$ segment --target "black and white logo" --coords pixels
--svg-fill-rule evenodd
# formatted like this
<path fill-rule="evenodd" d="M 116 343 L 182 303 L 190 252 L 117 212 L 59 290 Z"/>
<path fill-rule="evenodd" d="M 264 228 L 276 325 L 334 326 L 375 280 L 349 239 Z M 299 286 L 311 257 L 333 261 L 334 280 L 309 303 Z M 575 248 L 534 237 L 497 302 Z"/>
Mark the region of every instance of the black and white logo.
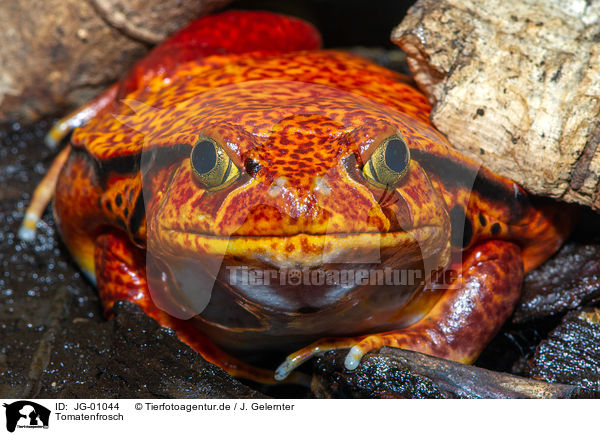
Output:
<path fill-rule="evenodd" d="M 51 411 L 43 406 L 31 401 L 22 400 L 8 404 L 4 404 L 6 416 L 6 427 L 9 432 L 14 432 L 16 428 L 25 428 L 29 429 L 34 428 L 48 428 L 50 415 Z"/>

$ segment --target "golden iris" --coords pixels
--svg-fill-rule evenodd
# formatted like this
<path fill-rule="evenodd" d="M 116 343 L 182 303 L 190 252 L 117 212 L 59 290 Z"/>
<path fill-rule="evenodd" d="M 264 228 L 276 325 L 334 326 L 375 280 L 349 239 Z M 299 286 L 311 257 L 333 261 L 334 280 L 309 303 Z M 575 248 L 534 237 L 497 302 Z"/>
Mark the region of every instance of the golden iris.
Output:
<path fill-rule="evenodd" d="M 218 190 L 226 187 L 236 180 L 240 173 L 239 169 L 232 161 L 222 147 L 218 145 L 214 139 L 204 136 L 193 147 L 190 156 L 190 160 L 192 171 L 198 180 L 206 190 Z"/>
<path fill-rule="evenodd" d="M 363 167 L 363 174 L 365 178 L 379 187 L 388 188 L 395 186 L 407 172 L 410 161 L 410 150 L 400 135 L 392 135 L 384 140 L 377 148 Z"/>

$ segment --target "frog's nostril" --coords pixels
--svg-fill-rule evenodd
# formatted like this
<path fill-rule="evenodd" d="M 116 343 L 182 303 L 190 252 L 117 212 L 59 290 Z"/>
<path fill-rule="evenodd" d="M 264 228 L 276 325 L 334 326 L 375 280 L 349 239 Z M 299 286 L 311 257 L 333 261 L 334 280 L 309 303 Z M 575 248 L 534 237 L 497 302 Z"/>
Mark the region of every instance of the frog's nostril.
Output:
<path fill-rule="evenodd" d="M 262 165 L 257 161 L 253 159 L 249 158 L 247 158 L 244 164 L 246 172 L 251 176 L 255 176 L 262 167 Z"/>

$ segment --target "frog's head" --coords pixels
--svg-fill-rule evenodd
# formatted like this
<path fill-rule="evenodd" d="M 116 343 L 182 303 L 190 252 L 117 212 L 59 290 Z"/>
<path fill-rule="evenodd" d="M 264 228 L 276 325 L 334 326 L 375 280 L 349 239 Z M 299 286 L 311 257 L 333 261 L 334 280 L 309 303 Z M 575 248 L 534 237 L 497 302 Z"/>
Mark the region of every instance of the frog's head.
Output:
<path fill-rule="evenodd" d="M 423 270 L 437 269 L 447 263 L 449 248 L 449 219 L 443 200 L 418 162 L 410 157 L 412 149 L 436 138 L 431 127 L 367 98 L 331 87 L 299 82 L 249 81 L 203 92 L 173 108 L 161 109 L 161 125 L 144 138 L 152 147 L 143 165 L 144 192 L 147 208 L 147 249 L 166 289 L 178 288 L 183 298 L 194 299 L 201 272 L 211 288 L 214 278 L 244 306 L 254 306 L 283 313 L 313 313 L 346 307 L 364 299 L 391 311 L 389 298 L 372 296 L 382 294 L 381 285 L 364 285 L 364 279 L 347 284 L 286 283 L 280 274 L 293 269 L 306 272 L 320 271 L 393 270 L 421 270 L 416 283 L 404 283 L 404 292 L 389 284 L 386 291 L 395 293 L 396 306 L 406 303 L 425 277 Z M 246 271 L 270 274 L 269 282 L 248 283 Z M 191 303 L 199 311 L 209 303 L 210 297 Z M 179 157 L 165 157 L 166 151 Z"/>

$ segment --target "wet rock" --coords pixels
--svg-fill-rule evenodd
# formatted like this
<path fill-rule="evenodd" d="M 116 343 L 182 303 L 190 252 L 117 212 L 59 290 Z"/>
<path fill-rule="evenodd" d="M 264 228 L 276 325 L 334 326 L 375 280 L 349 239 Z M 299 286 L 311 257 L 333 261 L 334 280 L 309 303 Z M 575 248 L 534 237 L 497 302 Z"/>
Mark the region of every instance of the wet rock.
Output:
<path fill-rule="evenodd" d="M 527 275 L 524 281 L 522 296 L 514 313 L 513 322 L 520 323 L 547 316 L 556 315 L 587 304 L 593 304 L 600 301 L 600 245 L 590 244 L 569 243 L 560 250 L 557 255 L 540 267 Z"/>
<path fill-rule="evenodd" d="M 329 352 L 318 358 L 314 364 L 316 368 L 312 383 L 312 391 L 319 398 L 358 398 L 561 398 L 589 396 L 590 392 L 572 386 L 551 384 L 457 363 L 405 350 L 390 348 L 383 348 L 379 352 L 367 354 L 357 369 L 349 372 L 342 367 L 346 352 L 341 351 Z"/>
<path fill-rule="evenodd" d="M 174 332 L 160 327 L 155 321 L 147 316 L 134 304 L 127 302 L 118 302 L 114 308 L 115 316 L 111 321 L 99 324 L 82 319 L 72 319 L 70 328 L 78 330 L 76 335 L 67 329 L 57 332 L 56 341 L 62 345 L 53 347 L 50 360 L 40 379 L 43 386 L 37 397 L 118 398 L 258 398 L 264 396 L 242 384 L 217 367 L 207 362 L 190 348 L 179 341 Z"/>
<path fill-rule="evenodd" d="M 572 312 L 565 316 L 559 326 L 550 333 L 546 339 L 541 342 L 531 362 L 530 375 L 536 379 L 579 386 L 595 392 L 600 392 L 600 308 L 590 308 Z"/>
<path fill-rule="evenodd" d="M 557 326 L 559 319 L 551 317 L 525 323 L 517 324 L 507 322 L 500 330 L 479 356 L 475 363 L 476 366 L 491 370 L 504 372 L 527 377 L 529 368 L 528 363 L 542 339 L 545 338 L 550 331 Z"/>
<path fill-rule="evenodd" d="M 540 267 L 526 275 L 524 280 L 522 294 L 512 319 L 512 323 L 524 323 L 550 316 L 555 316 L 586 305 L 592 305 L 600 302 L 600 241 L 597 229 L 600 225 L 600 217 L 594 213 L 584 212 L 570 241 L 562 247 L 558 253 Z"/>

